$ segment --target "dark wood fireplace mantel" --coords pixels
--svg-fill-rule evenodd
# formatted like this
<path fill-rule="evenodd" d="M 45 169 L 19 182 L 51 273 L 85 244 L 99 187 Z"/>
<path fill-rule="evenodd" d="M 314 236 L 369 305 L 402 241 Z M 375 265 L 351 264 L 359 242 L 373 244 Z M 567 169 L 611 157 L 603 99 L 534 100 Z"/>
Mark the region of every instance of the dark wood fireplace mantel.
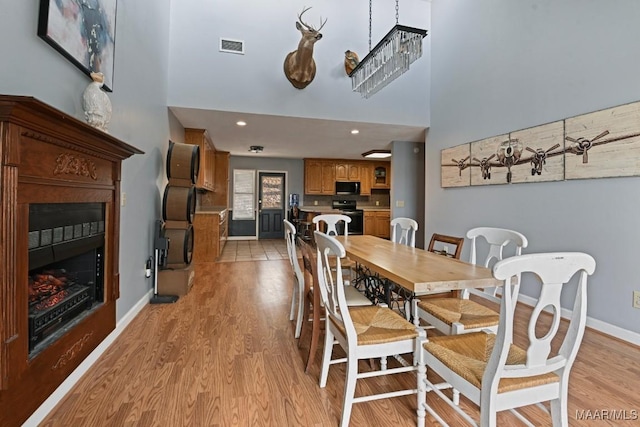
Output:
<path fill-rule="evenodd" d="M 7 96 L 0 95 L 0 426 L 20 426 L 115 327 L 115 302 L 119 295 L 119 274 L 118 270 L 121 161 L 135 154 L 144 154 L 140 150 L 78 120 L 31 97 Z M 29 205 L 35 203 L 100 203 L 105 206 L 104 279 L 104 302 L 44 349 L 36 354 L 29 354 L 28 329 L 28 259 Z"/>

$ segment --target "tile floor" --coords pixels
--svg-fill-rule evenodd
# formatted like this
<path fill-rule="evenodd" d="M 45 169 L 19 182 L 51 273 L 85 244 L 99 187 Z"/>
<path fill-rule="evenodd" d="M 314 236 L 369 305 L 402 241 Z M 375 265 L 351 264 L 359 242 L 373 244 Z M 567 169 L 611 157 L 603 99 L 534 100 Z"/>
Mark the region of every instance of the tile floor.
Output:
<path fill-rule="evenodd" d="M 227 241 L 222 253 L 218 259 L 218 262 L 251 261 L 254 260 L 280 260 L 289 258 L 288 257 L 285 239 L 279 239 L 275 240 L 235 240 Z"/>

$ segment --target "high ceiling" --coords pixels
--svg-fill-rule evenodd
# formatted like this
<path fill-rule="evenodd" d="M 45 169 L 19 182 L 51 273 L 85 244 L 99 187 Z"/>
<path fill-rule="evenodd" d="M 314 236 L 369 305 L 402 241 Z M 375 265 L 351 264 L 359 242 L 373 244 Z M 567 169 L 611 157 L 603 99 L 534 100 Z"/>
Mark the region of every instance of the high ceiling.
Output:
<path fill-rule="evenodd" d="M 236 156 L 254 156 L 288 158 L 323 157 L 329 158 L 362 159 L 361 154 L 372 149 L 391 149 L 391 141 L 399 141 L 425 143 L 425 128 L 412 126 L 342 121 L 243 113 L 176 107 L 171 107 L 171 111 L 185 128 L 207 129 L 212 138 L 216 149 L 229 152 Z M 248 153 L 251 145 L 264 146 L 264 151 L 260 154 Z M 241 127 L 235 124 L 240 120 L 247 122 L 246 126 Z M 357 136 L 350 133 L 353 129 L 359 129 Z"/>

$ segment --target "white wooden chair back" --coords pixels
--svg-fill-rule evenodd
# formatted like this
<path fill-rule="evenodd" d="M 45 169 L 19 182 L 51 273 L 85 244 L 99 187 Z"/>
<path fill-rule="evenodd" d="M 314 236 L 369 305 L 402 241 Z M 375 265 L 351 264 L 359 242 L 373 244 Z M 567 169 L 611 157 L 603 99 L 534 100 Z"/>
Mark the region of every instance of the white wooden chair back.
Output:
<path fill-rule="evenodd" d="M 353 343 L 357 343 L 357 337 L 356 332 L 350 317 L 346 300 L 342 273 L 341 258 L 345 257 L 346 253 L 343 245 L 330 235 L 318 231 L 314 231 L 314 235 L 317 251 L 317 280 L 320 290 L 323 303 L 328 317 L 342 326 L 346 332 L 347 341 Z M 335 263 L 330 261 L 330 259 L 335 259 Z"/>
<path fill-rule="evenodd" d="M 305 278 L 298 259 L 296 240 L 296 228 L 292 223 L 285 219 L 283 220 L 285 227 L 285 236 L 288 254 L 293 273 L 294 279 L 290 312 L 290 320 L 296 319 L 295 337 L 298 338 L 301 332 L 303 311 L 304 291 L 305 285 L 304 280 Z"/>
<path fill-rule="evenodd" d="M 336 225 L 341 221 L 344 221 L 344 231 L 343 235 L 348 235 L 348 225 L 351 221 L 351 218 L 349 216 L 340 214 L 323 214 L 315 216 L 312 220 L 315 225 L 316 223 L 316 231 L 324 231 L 320 229 L 321 221 L 325 223 L 327 227 L 326 232 L 327 235 L 334 236 L 339 235 Z"/>
<path fill-rule="evenodd" d="M 297 232 L 295 226 L 288 220 L 284 219 L 285 233 L 285 238 L 287 246 L 287 251 L 288 255 L 292 268 L 294 268 L 293 264 L 295 249 L 296 242 L 295 241 Z"/>
<path fill-rule="evenodd" d="M 561 386 L 552 393 L 561 395 L 556 397 L 551 396 L 554 425 L 558 415 L 554 412 L 564 412 L 565 422 L 561 425 L 566 425 L 566 404 L 569 373 L 578 351 L 586 325 L 587 295 L 587 276 L 594 273 L 596 262 L 589 254 L 571 252 L 565 253 L 552 253 L 530 254 L 508 258 L 497 263 L 493 269 L 494 277 L 503 281 L 504 292 L 500 309 L 500 322 L 496 336 L 495 344 L 482 379 L 481 402 L 494 402 L 496 407 L 509 407 L 515 403 L 500 402 L 501 393 L 497 393 L 499 383 L 502 378 L 524 378 L 553 373 L 559 376 Z M 508 364 L 507 360 L 513 340 L 514 324 L 514 307 L 517 302 L 517 292 L 506 291 L 520 287 L 512 282 L 512 277 L 520 277 L 522 273 L 529 273 L 538 280 L 541 289 L 539 298 L 530 316 L 527 329 L 529 345 L 523 348 L 526 352 L 526 362 L 519 365 Z M 551 350 L 551 344 L 559 329 L 561 313 L 561 294 L 566 284 L 578 273 L 578 283 L 575 289 L 575 298 L 569 326 L 556 355 Z M 549 307 L 553 316 L 550 328 L 545 327 L 546 333 L 542 336 L 535 332 L 543 311 L 548 311 Z M 530 391 L 528 397 L 522 396 L 523 400 L 542 397 L 542 401 L 551 399 L 543 397 L 544 392 L 534 386 Z M 485 425 L 484 418 L 480 424 Z"/>
<path fill-rule="evenodd" d="M 392 234 L 391 238 L 392 242 L 406 245 L 411 247 L 415 247 L 415 238 L 418 228 L 418 223 L 414 220 L 410 218 L 399 217 L 393 219 L 390 224 L 392 227 Z"/>
<path fill-rule="evenodd" d="M 488 267 L 504 258 L 503 251 L 506 246 L 511 243 L 515 244 L 515 250 L 513 256 L 518 256 L 522 254 L 522 249 L 527 247 L 528 241 L 526 237 L 521 233 L 507 229 L 488 227 L 478 227 L 468 231 L 466 235 L 471 241 L 470 263 L 483 266 Z M 470 294 L 475 294 L 493 301 L 499 304 L 499 299 L 496 295 L 500 292 L 500 287 L 492 287 L 481 289 L 467 289 L 462 292 L 462 298 L 468 299 Z M 477 259 L 478 248 L 482 243 L 478 238 L 481 236 L 488 245 L 488 251 L 486 257 L 481 264 Z"/>

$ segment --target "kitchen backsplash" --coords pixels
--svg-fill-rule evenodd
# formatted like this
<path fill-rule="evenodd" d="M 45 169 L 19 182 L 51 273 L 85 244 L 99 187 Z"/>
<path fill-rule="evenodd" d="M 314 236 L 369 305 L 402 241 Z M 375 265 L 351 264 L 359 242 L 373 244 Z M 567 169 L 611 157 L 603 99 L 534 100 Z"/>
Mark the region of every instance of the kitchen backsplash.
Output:
<path fill-rule="evenodd" d="M 321 195 L 302 195 L 302 206 L 314 206 L 316 201 L 318 206 L 331 206 L 332 200 L 355 200 L 358 207 L 372 207 L 377 206 L 386 208 L 390 208 L 390 194 L 389 190 L 372 190 L 371 196 L 339 196 L 335 195 L 331 196 Z"/>

